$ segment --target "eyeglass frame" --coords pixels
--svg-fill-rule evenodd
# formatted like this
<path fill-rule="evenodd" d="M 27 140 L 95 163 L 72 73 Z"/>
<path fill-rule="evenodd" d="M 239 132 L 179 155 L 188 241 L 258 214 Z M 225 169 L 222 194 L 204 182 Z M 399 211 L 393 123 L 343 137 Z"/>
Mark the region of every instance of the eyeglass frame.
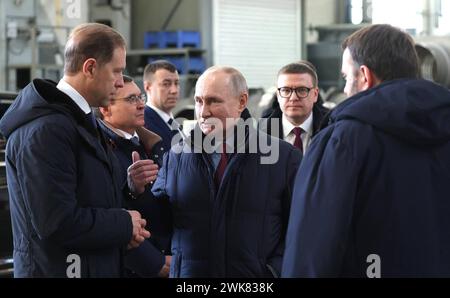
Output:
<path fill-rule="evenodd" d="M 142 103 L 146 104 L 148 100 L 146 94 L 144 93 L 139 94 L 141 95 L 134 95 L 134 94 L 127 97 L 119 98 L 113 98 L 113 101 L 123 100 L 127 102 L 128 103 L 133 104 Z"/>
<path fill-rule="evenodd" d="M 298 98 L 302 99 L 307 98 L 310 94 L 311 90 L 315 89 L 317 87 L 312 87 L 310 88 L 303 86 L 295 88 L 287 87 L 281 87 L 277 89 L 280 96 L 281 97 L 285 99 L 290 99 L 294 91 Z M 298 90 L 301 89 L 306 89 L 307 91 L 307 92 L 306 96 L 303 96 L 303 97 L 298 94 Z M 289 89 L 289 96 L 283 96 L 281 93 L 281 89 Z"/>

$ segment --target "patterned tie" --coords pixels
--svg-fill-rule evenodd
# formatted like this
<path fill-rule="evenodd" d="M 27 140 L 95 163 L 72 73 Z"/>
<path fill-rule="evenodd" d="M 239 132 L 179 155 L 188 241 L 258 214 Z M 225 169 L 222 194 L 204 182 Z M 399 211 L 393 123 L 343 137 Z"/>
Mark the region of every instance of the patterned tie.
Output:
<path fill-rule="evenodd" d="M 214 176 L 214 180 L 217 188 L 218 189 L 220 185 L 227 166 L 228 160 L 228 158 L 226 152 L 226 143 L 223 143 L 223 152 L 221 153 L 221 157 Z"/>
<path fill-rule="evenodd" d="M 299 127 L 295 127 L 293 130 L 293 132 L 295 135 L 294 147 L 298 148 L 303 154 L 303 145 L 301 137 L 301 135 L 304 131 L 303 129 Z"/>

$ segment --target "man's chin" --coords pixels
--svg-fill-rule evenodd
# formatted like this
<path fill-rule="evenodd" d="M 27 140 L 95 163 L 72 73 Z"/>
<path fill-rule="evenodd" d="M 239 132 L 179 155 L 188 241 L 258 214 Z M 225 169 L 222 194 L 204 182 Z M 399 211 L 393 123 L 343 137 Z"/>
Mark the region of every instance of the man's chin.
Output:
<path fill-rule="evenodd" d="M 99 104 L 99 107 L 107 108 L 110 104 L 112 100 L 113 99 L 106 99 L 102 100 Z"/>
<path fill-rule="evenodd" d="M 214 130 L 209 127 L 206 128 L 202 127 L 201 127 L 202 132 L 206 135 L 208 135 L 212 133 L 213 131 Z"/>

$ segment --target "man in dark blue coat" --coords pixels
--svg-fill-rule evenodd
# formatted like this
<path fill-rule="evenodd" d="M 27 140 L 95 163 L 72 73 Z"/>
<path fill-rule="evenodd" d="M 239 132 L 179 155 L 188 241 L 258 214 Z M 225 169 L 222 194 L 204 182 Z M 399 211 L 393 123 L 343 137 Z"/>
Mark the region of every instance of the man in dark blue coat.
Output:
<path fill-rule="evenodd" d="M 337 107 L 332 113 L 329 126 L 317 135 L 304 159 L 297 175 L 294 192 L 283 267 L 283 277 L 450 277 L 450 196 L 450 91 L 430 82 L 418 79 L 419 75 L 418 60 L 413 41 L 406 33 L 388 25 L 373 25 L 359 30 L 344 41 L 342 71 L 346 82 L 345 91 L 350 98 Z"/>
<path fill-rule="evenodd" d="M 121 277 L 123 259 L 124 249 L 138 246 L 150 235 L 144 228 L 146 224 L 138 212 L 122 210 L 123 190 L 119 187 L 120 170 L 113 154 L 108 148 L 91 112 L 91 107 L 106 105 L 123 84 L 122 72 L 125 67 L 125 41 L 120 34 L 107 26 L 96 24 L 83 24 L 74 29 L 70 36 L 65 49 L 65 74 L 59 84 L 39 79 L 35 80 L 22 91 L 0 122 L 0 132 L 8 138 L 6 153 L 7 174 L 14 242 L 14 277 L 67 277 L 71 278 L 104 277 Z M 133 184 L 131 188 L 142 187 L 142 184 Z"/>
<path fill-rule="evenodd" d="M 153 189 L 154 194 L 161 199 L 169 200 L 172 208 L 173 222 L 171 277 L 207 278 L 224 277 L 272 277 L 280 275 L 292 190 L 293 180 L 301 159 L 301 153 L 288 143 L 256 130 L 247 109 L 248 91 L 245 79 L 238 70 L 227 67 L 214 67 L 207 70 L 199 79 L 196 86 L 195 103 L 198 124 L 190 137 L 185 139 L 183 144 L 175 145 L 165 157 L 164 164 L 159 173 Z"/>
<path fill-rule="evenodd" d="M 124 75 L 124 87 L 118 90 L 115 97 L 108 106 L 99 108 L 99 115 L 102 120 L 99 123 L 114 153 L 121 163 L 123 171 L 121 185 L 127 185 L 127 170 L 132 171 L 136 166 L 145 167 L 147 174 L 151 179 L 151 183 L 155 180 L 158 169 L 162 164 L 163 150 L 161 137 L 149 131 L 144 135 L 144 110 L 146 98 L 139 88 L 130 77 Z M 152 236 L 137 248 L 129 251 L 125 258 L 125 265 L 128 270 L 128 276 L 135 277 L 168 277 L 171 257 L 165 254 L 170 254 L 171 220 L 169 205 L 166 201 L 154 199 L 150 187 L 146 187 L 139 195 L 124 202 L 127 209 L 139 211 L 143 217 L 152 225 Z M 138 155 L 134 159 L 134 165 L 132 154 Z"/>
<path fill-rule="evenodd" d="M 163 147 L 166 153 L 170 149 L 174 138 L 178 134 L 179 124 L 174 118 L 172 111 L 175 107 L 178 101 L 180 88 L 179 85 L 179 76 L 176 67 L 170 62 L 163 60 L 158 60 L 148 64 L 144 70 L 144 88 L 148 98 L 147 106 L 145 108 L 145 127 L 149 130 L 155 133 L 161 137 L 163 141 Z"/>

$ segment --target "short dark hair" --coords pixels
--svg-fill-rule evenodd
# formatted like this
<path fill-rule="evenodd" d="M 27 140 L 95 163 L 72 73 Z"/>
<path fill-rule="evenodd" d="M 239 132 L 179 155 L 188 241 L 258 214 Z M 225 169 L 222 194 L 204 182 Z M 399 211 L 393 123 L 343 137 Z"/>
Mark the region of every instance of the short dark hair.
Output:
<path fill-rule="evenodd" d="M 381 25 L 373 25 L 362 28 L 346 38 L 341 45 L 343 50 L 348 48 L 354 62 L 360 66 L 365 65 L 374 72 L 378 79 L 384 81 L 402 78 L 418 78 L 420 75 L 419 62 L 413 39 L 405 32 L 386 23 Z"/>
<path fill-rule="evenodd" d="M 100 66 L 106 64 L 112 60 L 115 49 L 120 48 L 126 49 L 126 43 L 122 35 L 111 27 L 97 23 L 87 23 L 75 27 L 71 33 L 65 48 L 65 61 L 64 72 L 67 74 L 75 74 L 81 70 L 84 63 L 87 59 L 94 58 Z"/>
<path fill-rule="evenodd" d="M 146 66 L 144 70 L 144 75 L 143 80 L 146 81 L 151 81 L 153 76 L 158 70 L 163 69 L 164 69 L 172 73 L 178 72 L 177 71 L 177 69 L 174 64 L 166 60 L 156 60 Z"/>
<path fill-rule="evenodd" d="M 311 62 L 304 60 L 300 60 L 300 61 L 293 63 L 291 63 L 287 65 L 280 69 L 279 73 L 278 71 L 278 76 L 282 75 L 283 74 L 309 74 L 312 78 L 314 87 L 318 87 L 318 77 L 317 72 L 315 67 Z"/>

